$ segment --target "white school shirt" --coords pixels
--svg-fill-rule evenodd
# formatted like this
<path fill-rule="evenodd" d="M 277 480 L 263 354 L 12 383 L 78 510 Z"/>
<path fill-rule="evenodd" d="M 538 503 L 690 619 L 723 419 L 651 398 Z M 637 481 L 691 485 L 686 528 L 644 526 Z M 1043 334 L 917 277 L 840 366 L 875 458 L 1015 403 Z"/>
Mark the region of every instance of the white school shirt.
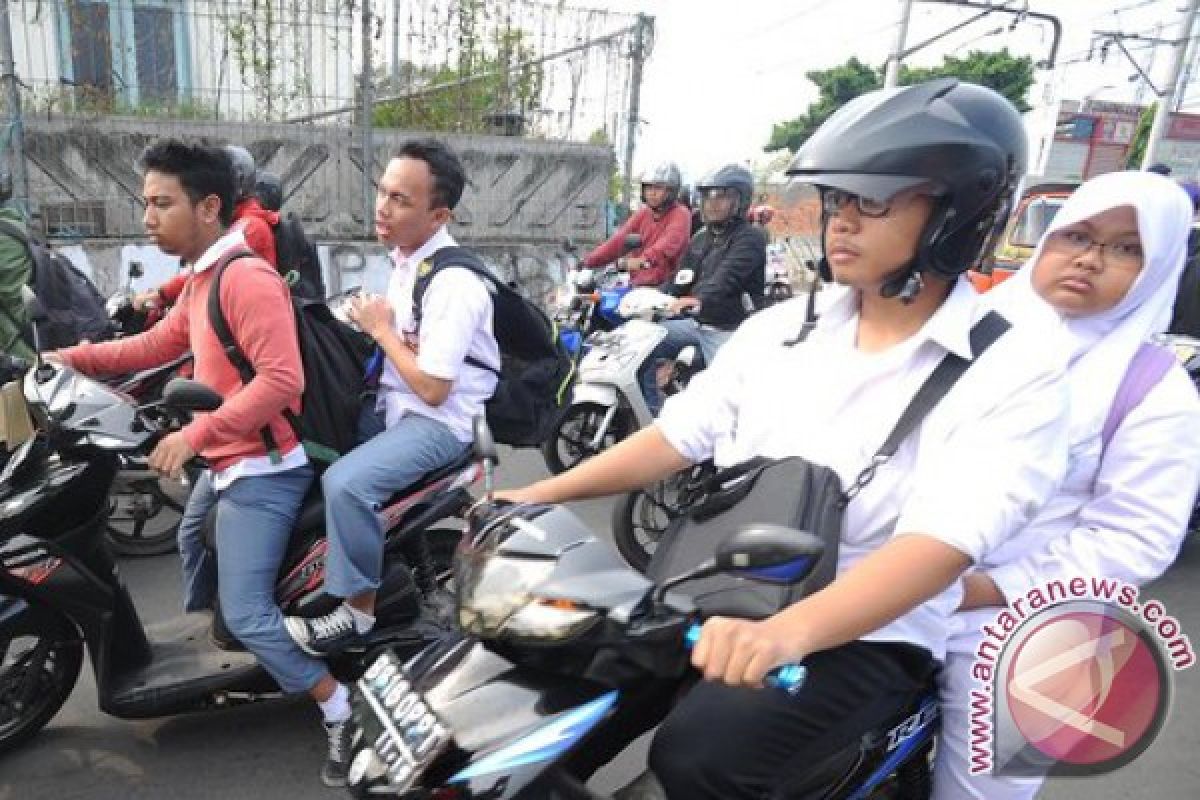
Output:
<path fill-rule="evenodd" d="M 991 553 L 981 565 L 1010 602 L 1049 582 L 1081 576 L 1118 579 L 1139 586 L 1160 576 L 1174 561 L 1184 538 L 1200 478 L 1200 400 L 1186 371 L 1173 366 L 1134 409 L 1130 409 L 1113 436 L 1101 461 L 1101 432 L 1095 430 L 1082 441 L 1072 443 L 1067 475 L 1062 485 L 1030 525 Z"/>
<path fill-rule="evenodd" d="M 935 314 L 910 339 L 876 355 L 855 348 L 858 323 L 857 293 L 849 292 L 830 306 L 805 342 L 788 347 L 804 319 L 806 298 L 797 298 L 750 317 L 719 352 L 711 367 L 697 376 L 686 391 L 668 400 L 657 423 L 668 441 L 691 462 L 712 458 L 722 467 L 756 456 L 799 456 L 834 469 L 848 488 L 885 440 L 918 388 L 949 351 L 970 358 L 969 330 L 987 311 L 965 279 L 961 279 Z M 839 575 L 898 533 L 921 533 L 943 541 L 976 562 L 1031 520 L 1064 475 L 1067 446 L 1065 366 L 1060 347 L 1015 325 L 996 341 L 961 378 L 846 509 L 838 559 Z M 936 659 L 944 657 L 947 622 L 961 599 L 960 581 L 950 588 L 862 639 L 911 643 L 927 648 Z"/>
<path fill-rule="evenodd" d="M 309 463 L 307 455 L 301 443 L 278 459 L 273 459 L 268 455 L 247 457 L 239 460 L 223 470 L 211 472 L 212 487 L 216 491 L 221 491 L 227 488 L 236 480 L 242 477 L 261 476 L 284 472 L 301 467 Z M 193 274 L 202 273 L 211 267 L 229 250 L 235 247 L 248 247 L 240 227 L 230 230 L 207 249 L 191 268 Z"/>
<path fill-rule="evenodd" d="M 439 272 L 430 282 L 424 294 L 419 333 L 412 314 L 413 288 L 422 263 L 429 264 L 435 251 L 457 244 L 443 227 L 406 259 L 393 250 L 391 257 L 395 266 L 390 277 L 386 297 L 393 311 L 393 328 L 402 339 L 417 345 L 417 367 L 427 375 L 453 382 L 447 399 L 439 406 L 430 406 L 414 393 L 389 359 L 385 359 L 378 402 L 386 413 L 386 425 L 391 428 L 406 414 L 416 414 L 443 422 L 461 442 L 472 442 L 472 420 L 484 412 L 486 403 L 494 391 L 498 379 L 494 372 L 464 363 L 467 355 L 499 371 L 501 363 L 499 349 L 493 333 L 493 305 L 489 289 L 480 277 L 466 269 L 448 267 Z"/>

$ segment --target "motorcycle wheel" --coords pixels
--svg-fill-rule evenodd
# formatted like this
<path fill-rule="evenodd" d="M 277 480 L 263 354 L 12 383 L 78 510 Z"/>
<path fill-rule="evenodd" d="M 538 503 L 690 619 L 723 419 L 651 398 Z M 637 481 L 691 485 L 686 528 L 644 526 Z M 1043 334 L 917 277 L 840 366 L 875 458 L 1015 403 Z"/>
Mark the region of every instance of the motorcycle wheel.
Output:
<path fill-rule="evenodd" d="M 561 473 L 629 436 L 636 429 L 628 410 L 619 409 L 613 419 L 599 448 L 595 448 L 590 444 L 609 407 L 591 403 L 582 403 L 570 408 L 564 415 L 555 432 L 541 447 L 543 456 L 548 469 L 554 474 Z"/>
<path fill-rule="evenodd" d="M 71 694 L 80 673 L 83 651 L 82 643 L 76 628 L 61 615 L 51 612 L 38 613 L 33 608 L 28 608 L 0 627 L 0 754 L 17 747 L 37 734 L 55 715 Z"/>
<path fill-rule="evenodd" d="M 674 476 L 651 486 L 625 494 L 615 503 L 612 514 L 612 526 L 614 543 L 621 555 L 632 567 L 640 572 L 645 572 L 661 538 L 668 526 L 680 512 L 679 505 L 679 479 Z"/>
<path fill-rule="evenodd" d="M 109 513 L 105 528 L 113 552 L 125 556 L 148 556 L 164 554 L 175 550 L 177 528 L 190 491 L 190 484 L 166 478 L 149 476 L 144 479 L 131 482 L 125 490 L 112 494 L 109 499 Z"/>

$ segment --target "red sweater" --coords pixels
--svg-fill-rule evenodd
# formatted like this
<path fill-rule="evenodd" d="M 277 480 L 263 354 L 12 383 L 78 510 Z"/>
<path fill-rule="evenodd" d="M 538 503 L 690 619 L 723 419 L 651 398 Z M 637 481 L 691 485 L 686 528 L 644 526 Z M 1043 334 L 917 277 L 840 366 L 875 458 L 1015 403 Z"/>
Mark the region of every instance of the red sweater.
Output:
<path fill-rule="evenodd" d="M 257 372 L 255 378 L 244 386 L 208 322 L 207 303 L 214 270 L 213 265 L 190 276 L 179 302 L 160 323 L 141 335 L 105 343 L 80 345 L 58 352 L 64 362 L 86 374 L 110 375 L 150 368 L 162 364 L 190 350 L 195 354 L 195 379 L 217 391 L 226 400 L 220 409 L 211 413 L 199 413 L 182 431 L 192 449 L 206 458 L 213 469 L 220 471 L 246 457 L 267 455 L 260 429 L 269 424 L 280 451 L 286 453 L 296 446 L 299 440 L 281 412 L 287 408 L 299 413 L 304 379 L 291 301 L 285 282 L 272 266 L 260 258 L 241 258 L 230 264 L 221 281 L 221 306 L 235 340 Z"/>
<path fill-rule="evenodd" d="M 629 234 L 636 233 L 642 236 L 642 246 L 629 254 L 648 260 L 649 266 L 631 273 L 630 282 L 636 286 L 657 286 L 667 281 L 674 273 L 682 256 L 687 249 L 690 239 L 691 214 L 682 204 L 676 203 L 661 216 L 656 216 L 648 206 L 644 206 L 624 223 L 611 237 L 585 257 L 584 265 L 590 268 L 604 266 L 613 262 L 620 256 L 624 239 Z"/>

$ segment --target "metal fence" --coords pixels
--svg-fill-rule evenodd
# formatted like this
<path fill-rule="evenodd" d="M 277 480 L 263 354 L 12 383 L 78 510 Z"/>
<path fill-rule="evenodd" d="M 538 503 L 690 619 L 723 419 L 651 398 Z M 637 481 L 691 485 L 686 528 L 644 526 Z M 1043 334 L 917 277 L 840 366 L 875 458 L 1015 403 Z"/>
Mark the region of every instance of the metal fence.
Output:
<path fill-rule="evenodd" d="M 638 75 L 653 41 L 648 18 L 523 0 L 10 0 L 0 3 L 9 30 L 0 29 L 0 71 L 6 76 L 4 145 L 12 157 L 17 195 L 26 194 L 46 233 L 131 237 L 137 227 L 124 210 L 134 195 L 130 159 L 143 139 L 165 134 L 242 142 L 284 178 L 285 191 L 327 236 L 366 235 L 380 152 L 406 131 L 435 131 L 475 139 L 510 136 L 511 144 L 475 147 L 499 159 L 474 175 L 475 192 L 508 191 L 514 200 L 522 191 L 505 164 L 575 158 L 576 167 L 555 178 L 549 168 L 525 170 L 553 190 L 534 203 L 594 201 L 597 151 L 610 154 L 599 178 L 607 195 L 614 149 L 628 165 L 632 150 Z M 313 159 L 324 165 L 324 183 L 309 183 L 318 172 Z M 6 42 L 11 44 L 12 70 L 4 67 Z M 551 225 L 542 238 L 560 233 Z"/>

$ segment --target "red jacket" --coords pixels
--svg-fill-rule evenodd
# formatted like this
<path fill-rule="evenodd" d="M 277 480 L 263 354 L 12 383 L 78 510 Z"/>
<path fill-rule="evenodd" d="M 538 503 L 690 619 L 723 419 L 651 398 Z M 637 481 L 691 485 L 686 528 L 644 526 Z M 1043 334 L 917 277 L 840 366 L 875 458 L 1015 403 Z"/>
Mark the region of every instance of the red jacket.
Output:
<path fill-rule="evenodd" d="M 304 376 L 289 291 L 279 273 L 262 259 L 243 258 L 232 263 L 222 278 L 220 302 L 233 336 L 255 369 L 256 377 L 244 386 L 209 325 L 207 305 L 214 265 L 190 276 L 179 301 L 160 323 L 141 335 L 110 342 L 80 345 L 59 352 L 61 360 L 87 374 L 111 375 L 158 366 L 190 350 L 195 354 L 195 379 L 215 389 L 226 401 L 216 412 L 199 414 L 182 431 L 190 446 L 219 471 L 246 457 L 267 455 L 260 429 L 269 424 L 280 451 L 286 453 L 298 444 L 297 436 L 282 414 L 286 407 L 299 414 L 304 386 Z"/>
<path fill-rule="evenodd" d="M 257 198 L 249 198 L 234 206 L 233 228 L 241 230 L 248 247 L 274 267 L 278 267 L 273 228 L 278 225 L 280 215 L 264 208 Z M 161 285 L 158 290 L 166 306 L 173 305 L 178 299 L 190 275 L 190 270 L 181 272 Z"/>
<path fill-rule="evenodd" d="M 631 273 L 631 283 L 636 286 L 656 286 L 667 281 L 674 273 L 682 256 L 689 245 L 691 219 L 689 210 L 681 204 L 675 203 L 663 215 L 656 215 L 648 206 L 644 206 L 629 219 L 607 240 L 585 257 L 584 265 L 590 268 L 600 267 L 612 263 L 620 256 L 624 239 L 628 234 L 637 233 L 642 237 L 642 246 L 628 254 L 646 259 L 649 263 L 648 267 Z"/>

